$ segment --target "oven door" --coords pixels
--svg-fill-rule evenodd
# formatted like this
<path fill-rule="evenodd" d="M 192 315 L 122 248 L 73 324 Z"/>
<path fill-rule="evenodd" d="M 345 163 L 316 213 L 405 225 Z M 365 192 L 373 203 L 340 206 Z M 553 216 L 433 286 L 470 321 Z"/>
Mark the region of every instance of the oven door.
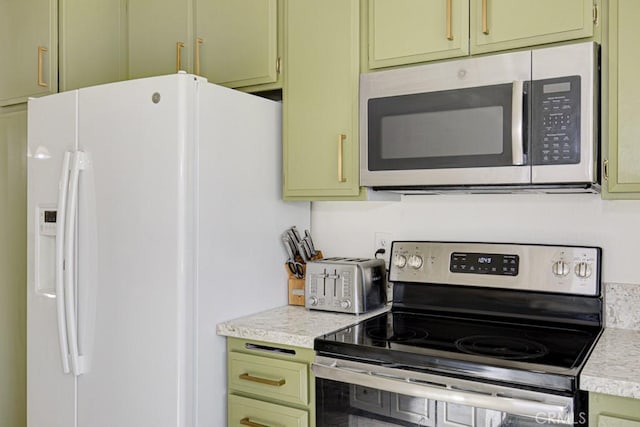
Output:
<path fill-rule="evenodd" d="M 574 398 L 470 381 L 356 362 L 318 356 L 312 368 L 316 378 L 316 427 L 336 426 L 347 427 L 433 426 L 458 427 L 536 426 L 548 424 L 563 425 L 586 424 L 586 415 L 574 416 Z"/>
<path fill-rule="evenodd" d="M 361 184 L 374 187 L 470 185 L 531 184 L 531 169 L 528 159 L 529 128 L 528 123 L 529 99 L 526 94 L 531 76 L 531 52 L 517 52 L 489 57 L 475 58 L 361 75 L 360 121 L 361 125 Z"/>

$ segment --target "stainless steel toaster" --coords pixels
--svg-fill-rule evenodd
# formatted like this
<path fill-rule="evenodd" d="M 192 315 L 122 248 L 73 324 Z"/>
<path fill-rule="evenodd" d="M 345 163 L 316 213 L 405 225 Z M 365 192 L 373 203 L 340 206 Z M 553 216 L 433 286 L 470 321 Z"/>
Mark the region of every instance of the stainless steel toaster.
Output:
<path fill-rule="evenodd" d="M 306 265 L 305 288 L 305 307 L 309 309 L 331 311 L 355 314 L 360 314 L 384 306 L 386 302 L 386 272 L 384 260 L 380 259 L 368 259 L 336 257 L 310 261 Z"/>

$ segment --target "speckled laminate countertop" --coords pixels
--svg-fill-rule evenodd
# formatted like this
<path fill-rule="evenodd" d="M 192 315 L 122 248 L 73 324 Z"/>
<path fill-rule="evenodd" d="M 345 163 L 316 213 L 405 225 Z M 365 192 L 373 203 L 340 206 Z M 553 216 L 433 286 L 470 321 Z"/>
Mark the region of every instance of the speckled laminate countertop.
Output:
<path fill-rule="evenodd" d="M 314 338 L 342 328 L 387 311 L 388 307 L 360 315 L 345 314 L 312 310 L 308 310 L 303 307 L 289 305 L 265 311 L 252 315 L 228 321 L 217 325 L 216 331 L 218 335 L 240 338 L 257 340 L 279 344 L 283 344 L 312 349 Z"/>
<path fill-rule="evenodd" d="M 618 396 L 635 398 L 640 399 L 640 331 L 624 329 L 606 328 L 589 358 L 580 376 L 580 386 L 582 390 Z"/>

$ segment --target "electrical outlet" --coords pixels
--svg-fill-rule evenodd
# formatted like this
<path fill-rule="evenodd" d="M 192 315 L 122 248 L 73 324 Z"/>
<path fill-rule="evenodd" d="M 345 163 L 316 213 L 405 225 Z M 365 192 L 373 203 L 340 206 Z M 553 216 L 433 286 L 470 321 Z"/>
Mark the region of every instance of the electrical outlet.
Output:
<path fill-rule="evenodd" d="M 384 249 L 385 253 L 377 257 L 384 259 L 388 269 L 389 264 L 391 248 L 392 238 L 392 234 L 388 232 L 374 232 L 374 246 L 373 253 L 381 249 Z"/>

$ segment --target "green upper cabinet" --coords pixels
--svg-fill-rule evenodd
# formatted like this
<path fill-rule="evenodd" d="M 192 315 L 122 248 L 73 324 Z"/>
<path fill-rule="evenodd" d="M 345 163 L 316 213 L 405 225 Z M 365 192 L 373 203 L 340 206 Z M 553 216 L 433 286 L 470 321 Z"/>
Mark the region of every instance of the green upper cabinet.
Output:
<path fill-rule="evenodd" d="M 473 54 L 530 46 L 574 39 L 592 37 L 594 33 L 594 22 L 597 18 L 597 11 L 594 11 L 594 0 L 470 0 L 471 9 L 470 16 L 471 52 Z"/>
<path fill-rule="evenodd" d="M 468 55 L 469 51 L 469 4 L 468 0 L 370 0 L 362 6 L 368 6 L 368 68 L 373 69 L 378 68 Z"/>
<path fill-rule="evenodd" d="M 193 48 L 192 35 L 192 0 L 128 0 L 128 78 L 132 79 L 160 75 L 171 74 L 181 70 L 193 72 L 191 65 Z"/>
<path fill-rule="evenodd" d="M 125 0 L 64 0 L 59 2 L 59 90 L 63 91 L 112 82 L 126 79 L 126 51 Z"/>
<path fill-rule="evenodd" d="M 284 67 L 286 75 L 283 90 L 284 139 L 283 152 L 284 195 L 286 199 L 312 199 L 326 197 L 337 199 L 344 196 L 355 196 L 359 194 L 358 90 L 359 68 L 359 0 L 294 0 L 285 3 L 285 56 Z"/>
<path fill-rule="evenodd" d="M 15 104 L 25 102 L 28 97 L 39 96 L 57 92 L 58 75 L 57 26 L 58 0 L 5 0 L 0 2 L 0 106 Z"/>
<path fill-rule="evenodd" d="M 640 2 L 636 0 L 610 0 L 609 5 L 608 34 L 608 42 L 603 49 L 603 82 L 609 82 L 603 85 L 603 114 L 602 118 L 604 143 L 606 148 L 603 152 L 605 159 L 605 176 L 603 196 L 607 198 L 640 198 L 640 124 L 638 120 L 640 113 L 640 83 L 637 77 L 637 71 L 640 67 L 640 57 L 637 52 L 640 41 L 640 29 L 637 24 L 640 20 Z"/>
<path fill-rule="evenodd" d="M 136 78 L 175 73 L 180 70 L 206 77 L 210 82 L 236 88 L 260 90 L 282 87 L 279 78 L 279 53 L 282 43 L 279 30 L 278 10 L 282 0 L 128 0 L 128 78 Z"/>
<path fill-rule="evenodd" d="M 276 83 L 279 75 L 278 38 L 278 0 L 196 0 L 195 15 L 196 23 L 195 27 L 194 72 L 205 77 L 211 82 L 231 87 L 243 87 Z"/>

